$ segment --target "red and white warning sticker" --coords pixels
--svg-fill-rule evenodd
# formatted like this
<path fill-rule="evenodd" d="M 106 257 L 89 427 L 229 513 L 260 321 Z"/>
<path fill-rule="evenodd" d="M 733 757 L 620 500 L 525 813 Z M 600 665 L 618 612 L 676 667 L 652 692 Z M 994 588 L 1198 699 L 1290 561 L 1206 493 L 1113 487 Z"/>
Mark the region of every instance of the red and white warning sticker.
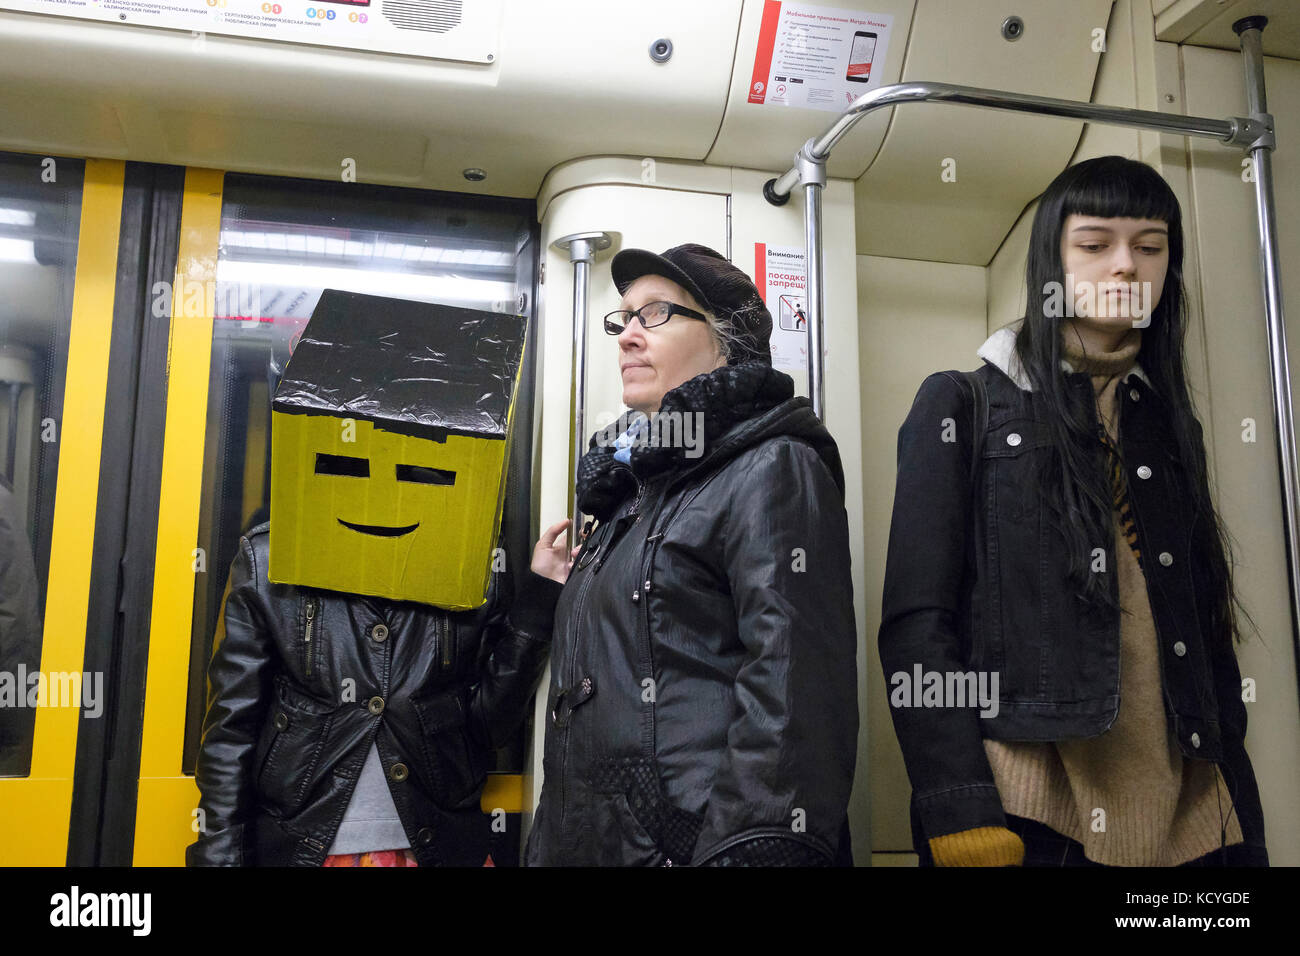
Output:
<path fill-rule="evenodd" d="M 840 111 L 868 90 L 880 86 L 881 69 L 887 50 L 893 16 L 776 0 L 765 0 L 748 97 L 748 103 Z"/>
<path fill-rule="evenodd" d="M 792 372 L 807 372 L 807 324 L 805 288 L 805 252 L 802 247 L 784 246 L 758 242 L 755 246 L 755 284 L 762 294 L 773 319 L 773 327 L 770 342 L 773 367 Z"/>

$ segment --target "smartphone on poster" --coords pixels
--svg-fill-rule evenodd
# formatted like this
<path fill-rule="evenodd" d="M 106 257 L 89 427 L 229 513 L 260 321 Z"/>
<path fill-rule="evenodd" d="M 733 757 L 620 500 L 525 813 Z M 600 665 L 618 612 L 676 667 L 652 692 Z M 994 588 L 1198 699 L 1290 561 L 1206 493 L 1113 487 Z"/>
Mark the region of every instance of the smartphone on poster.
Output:
<path fill-rule="evenodd" d="M 857 82 L 870 82 L 870 71 L 877 40 L 877 34 L 873 32 L 856 31 L 852 42 L 848 66 L 846 74 L 846 80 Z"/>

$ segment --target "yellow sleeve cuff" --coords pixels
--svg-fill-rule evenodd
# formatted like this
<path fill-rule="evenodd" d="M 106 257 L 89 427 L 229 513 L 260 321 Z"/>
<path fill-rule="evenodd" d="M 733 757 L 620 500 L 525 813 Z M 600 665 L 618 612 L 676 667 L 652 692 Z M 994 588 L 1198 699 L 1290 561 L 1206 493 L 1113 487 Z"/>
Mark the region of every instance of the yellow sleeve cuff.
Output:
<path fill-rule="evenodd" d="M 928 842 L 936 866 L 944 867 L 969 866 L 1018 866 L 1023 864 L 1025 847 L 1019 836 L 1006 828 L 989 826 L 976 828 L 932 838 Z"/>

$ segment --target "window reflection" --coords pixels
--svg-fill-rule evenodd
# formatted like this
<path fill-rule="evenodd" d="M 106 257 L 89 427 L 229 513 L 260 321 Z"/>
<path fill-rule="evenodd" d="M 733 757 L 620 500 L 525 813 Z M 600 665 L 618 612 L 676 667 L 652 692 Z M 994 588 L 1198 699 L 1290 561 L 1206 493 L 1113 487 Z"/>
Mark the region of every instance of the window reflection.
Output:
<path fill-rule="evenodd" d="M 43 615 L 46 599 L 67 356 L 78 241 L 84 164 L 79 161 L 0 153 L 0 297 L 0 776 L 25 775 L 29 772 L 35 712 L 31 695 L 40 666 Z"/>

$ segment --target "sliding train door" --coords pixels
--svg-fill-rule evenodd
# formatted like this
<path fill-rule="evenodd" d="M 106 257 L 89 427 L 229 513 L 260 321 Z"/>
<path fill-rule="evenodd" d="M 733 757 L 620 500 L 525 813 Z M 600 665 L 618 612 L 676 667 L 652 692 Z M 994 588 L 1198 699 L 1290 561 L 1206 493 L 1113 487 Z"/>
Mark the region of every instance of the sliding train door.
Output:
<path fill-rule="evenodd" d="M 206 670 L 230 566 L 243 531 L 266 519 L 269 512 L 271 399 L 289 354 L 325 287 L 476 308 L 533 315 L 538 233 L 532 203 L 355 184 L 283 179 L 192 169 L 185 176 L 175 285 L 168 290 L 171 334 L 147 657 L 138 777 L 133 804 L 114 807 L 106 826 L 131 835 L 129 861 L 139 865 L 178 865 L 202 826 L 193 774 L 205 706 Z M 525 556 L 531 551 L 529 462 L 532 430 L 532 373 L 526 367 L 506 505 L 507 556 Z M 492 858 L 501 865 L 517 861 L 525 745 L 523 739 L 501 753 L 483 800 L 484 808 L 507 810 Z"/>
<path fill-rule="evenodd" d="M 281 371 L 323 288 L 334 288 L 534 316 L 539 235 L 533 202 L 233 174 L 213 170 L 0 153 L 0 486 L 0 865 L 180 865 L 200 826 L 193 773 L 205 703 L 206 669 L 229 567 L 242 531 L 266 517 L 269 488 L 270 403 Z M 528 560 L 532 534 L 530 469 L 536 332 L 531 321 L 503 524 L 508 560 Z M 483 800 L 485 810 L 505 809 L 492 859 L 505 866 L 517 860 L 527 731 L 500 753 Z"/>
<path fill-rule="evenodd" d="M 115 306 L 123 216 L 125 165 L 121 162 L 0 153 L 0 439 L 0 865 L 63 865 L 67 852 L 79 733 L 84 721 L 103 718 L 108 690 L 103 673 L 85 669 L 95 550 L 102 441 L 130 424 L 106 417 L 106 395 L 115 328 Z"/>

